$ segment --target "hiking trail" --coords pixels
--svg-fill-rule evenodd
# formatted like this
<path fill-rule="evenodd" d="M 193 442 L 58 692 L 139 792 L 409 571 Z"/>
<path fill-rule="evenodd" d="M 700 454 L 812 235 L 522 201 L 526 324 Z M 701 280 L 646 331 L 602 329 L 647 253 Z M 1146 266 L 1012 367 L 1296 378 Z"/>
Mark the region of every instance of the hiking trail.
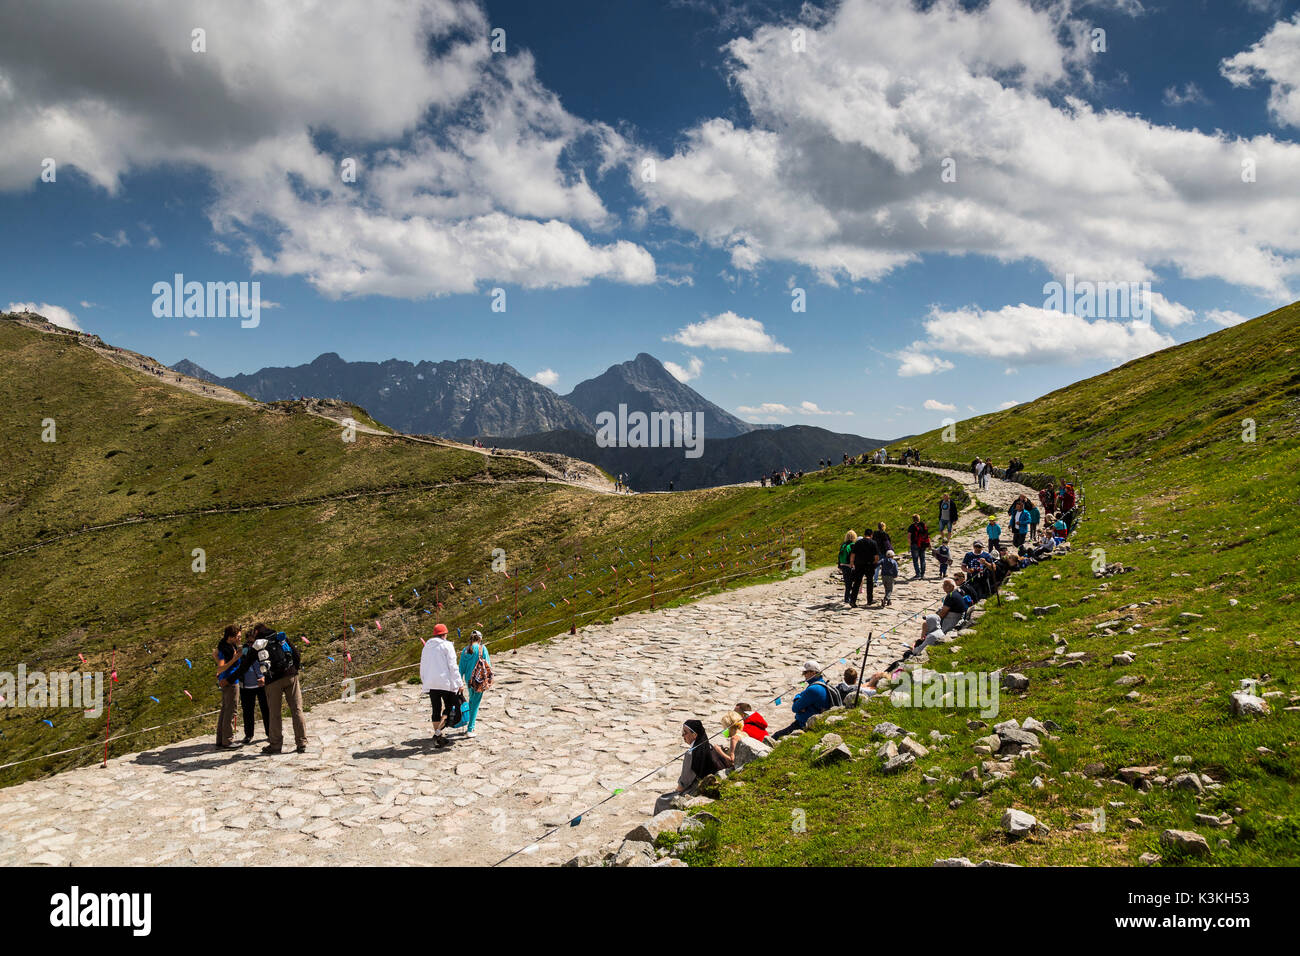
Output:
<path fill-rule="evenodd" d="M 891 608 L 848 609 L 827 566 L 787 579 L 712 595 L 687 605 L 640 612 L 492 657 L 497 680 L 482 705 L 476 739 L 453 734 L 454 745 L 442 751 L 431 747 L 430 704 L 417 685 L 394 684 L 349 701 L 320 703 L 307 712 L 308 753 L 293 754 L 287 713 L 285 754 L 264 757 L 260 721 L 252 745 L 232 752 L 214 750 L 215 729 L 202 737 L 111 758 L 104 770 L 98 764 L 0 790 L 0 865 L 382 865 L 491 865 L 559 825 L 559 830 L 512 859 L 508 865 L 559 864 L 583 852 L 598 852 L 649 816 L 656 794 L 673 789 L 680 768 L 680 722 L 696 716 L 715 734 L 721 717 L 736 701 L 750 701 L 776 730 L 790 722 L 791 690 L 803 660 L 814 657 L 838 681 L 845 657 L 874 630 L 870 668 L 889 662 L 919 635 L 920 618 L 910 617 L 943 596 L 932 560 L 926 578 L 913 582 L 909 560 L 899 552 L 900 574 Z M 1024 487 L 991 478 L 980 499 L 1004 509 Z M 960 516 L 959 534 L 978 534 L 984 517 L 972 507 Z M 570 819 L 620 787 L 626 790 L 569 827 Z M 969 473 L 934 470 L 974 494 Z M 667 767 L 640 784 L 631 783 L 665 762 Z M 907 617 L 897 633 L 881 633 Z"/>

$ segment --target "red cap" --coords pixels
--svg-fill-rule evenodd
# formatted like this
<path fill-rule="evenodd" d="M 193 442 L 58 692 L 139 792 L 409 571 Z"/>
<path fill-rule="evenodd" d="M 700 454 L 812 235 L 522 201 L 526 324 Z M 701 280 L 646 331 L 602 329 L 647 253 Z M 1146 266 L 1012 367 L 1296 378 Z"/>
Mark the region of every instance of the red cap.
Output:
<path fill-rule="evenodd" d="M 434 636 L 445 636 L 448 632 L 448 628 L 443 623 L 437 623 L 434 628 Z"/>

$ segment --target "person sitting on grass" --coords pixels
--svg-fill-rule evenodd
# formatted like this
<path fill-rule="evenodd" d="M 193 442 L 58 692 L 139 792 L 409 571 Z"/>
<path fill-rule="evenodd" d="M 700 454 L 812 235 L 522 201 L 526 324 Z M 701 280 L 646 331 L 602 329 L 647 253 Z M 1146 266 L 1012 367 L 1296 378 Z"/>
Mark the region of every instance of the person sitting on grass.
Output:
<path fill-rule="evenodd" d="M 766 719 L 750 705 L 741 701 L 734 706 L 734 711 L 743 717 L 743 731 L 755 740 L 764 741 L 770 736 Z"/>
<path fill-rule="evenodd" d="M 836 688 L 846 705 L 850 704 L 850 697 L 855 691 L 858 685 L 859 677 L 859 672 L 855 666 L 847 666 L 843 673 L 843 678 Z"/>
<path fill-rule="evenodd" d="M 796 730 L 802 730 L 811 717 L 823 712 L 831 706 L 831 696 L 820 666 L 816 661 L 810 660 L 804 663 L 802 675 L 808 686 L 795 697 L 792 704 L 794 719 L 790 725 L 771 735 L 778 740 Z"/>
<path fill-rule="evenodd" d="M 684 722 L 681 729 L 681 736 L 688 749 L 683 755 L 682 769 L 675 790 L 661 795 L 656 801 L 654 815 L 672 808 L 677 798 L 694 791 L 702 780 L 726 768 L 726 760 L 719 748 L 709 742 L 704 726 L 700 720 L 692 719 Z"/>
<path fill-rule="evenodd" d="M 943 641 L 945 635 L 940 623 L 940 617 L 936 614 L 930 614 L 925 617 L 922 625 L 920 637 L 916 640 L 911 648 L 904 655 L 904 659 L 917 655 L 927 648 Z"/>

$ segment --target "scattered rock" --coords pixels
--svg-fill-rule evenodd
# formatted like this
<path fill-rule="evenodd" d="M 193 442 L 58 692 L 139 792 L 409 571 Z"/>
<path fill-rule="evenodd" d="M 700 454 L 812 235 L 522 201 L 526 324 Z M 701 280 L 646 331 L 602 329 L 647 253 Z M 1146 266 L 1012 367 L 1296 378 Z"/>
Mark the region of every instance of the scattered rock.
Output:
<path fill-rule="evenodd" d="M 1032 832 L 1039 824 L 1034 816 L 1026 812 L 1009 807 L 1004 813 L 1001 819 L 1001 827 L 1013 838 L 1022 838 Z"/>
<path fill-rule="evenodd" d="M 1047 606 L 1035 607 L 1033 609 L 1033 613 L 1038 616 L 1043 616 L 1061 610 L 1061 605 L 1057 604 L 1052 604 Z"/>
<path fill-rule="evenodd" d="M 755 760 L 761 759 L 771 754 L 772 747 L 745 734 L 741 734 L 737 741 L 734 768 L 738 769 Z"/>
<path fill-rule="evenodd" d="M 1233 715 L 1245 717 L 1267 715 L 1270 711 L 1269 705 L 1264 699 L 1243 691 L 1236 691 L 1231 694 L 1231 711 Z"/>
<path fill-rule="evenodd" d="M 1205 837 L 1193 831 L 1166 829 L 1160 836 L 1160 843 L 1176 852 L 1181 852 L 1197 856 L 1208 856 L 1211 850 Z"/>
<path fill-rule="evenodd" d="M 657 860 L 652 843 L 640 841 L 625 840 L 619 848 L 613 859 L 613 865 L 617 867 L 642 867 L 651 865 Z"/>
<path fill-rule="evenodd" d="M 1012 691 L 1020 691 L 1027 690 L 1029 685 L 1029 678 L 1023 674 L 1017 673 L 1003 674 L 1002 683 L 1003 688 Z"/>
<path fill-rule="evenodd" d="M 975 868 L 975 864 L 965 857 L 953 858 L 939 859 L 935 861 L 934 866 L 939 867 Z"/>
<path fill-rule="evenodd" d="M 1112 666 L 1126 666 L 1133 663 L 1136 655 L 1131 651 L 1126 651 L 1112 656 Z"/>
<path fill-rule="evenodd" d="M 916 758 L 910 754 L 905 753 L 901 753 L 886 761 L 885 765 L 882 769 L 885 774 L 891 774 L 903 771 L 914 763 Z"/>
<path fill-rule="evenodd" d="M 679 829 L 687 817 L 684 811 L 677 809 L 669 809 L 661 812 L 644 823 L 638 825 L 625 835 L 625 841 L 636 842 L 641 842 L 653 844 L 659 835 L 666 832 L 674 832 Z"/>
<path fill-rule="evenodd" d="M 914 757 L 922 758 L 928 755 L 929 749 L 914 739 L 909 737 L 904 739 L 899 745 L 899 752 L 910 754 Z"/>

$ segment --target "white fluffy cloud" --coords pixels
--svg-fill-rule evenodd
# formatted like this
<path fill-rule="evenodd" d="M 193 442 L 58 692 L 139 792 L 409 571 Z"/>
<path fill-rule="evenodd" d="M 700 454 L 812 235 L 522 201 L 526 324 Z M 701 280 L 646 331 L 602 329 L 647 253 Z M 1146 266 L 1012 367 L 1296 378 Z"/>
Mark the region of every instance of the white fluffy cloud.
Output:
<path fill-rule="evenodd" d="M 754 420 L 766 422 L 775 422 L 781 417 L 849 416 L 854 414 L 850 411 L 834 411 L 821 409 L 817 403 L 805 400 L 792 407 L 783 403 L 766 402 L 756 406 L 738 406 L 737 412 Z"/>
<path fill-rule="evenodd" d="M 935 411 L 955 412 L 957 407 L 953 404 L 943 403 L 937 400 L 932 399 L 928 399 L 923 402 L 923 407 L 928 410 Z"/>
<path fill-rule="evenodd" d="M 731 311 L 726 311 L 703 321 L 689 324 L 665 340 L 692 347 L 702 347 L 717 350 L 721 349 L 762 353 L 786 353 L 790 351 L 765 331 L 763 323 L 757 320 L 740 316 Z"/>
<path fill-rule="evenodd" d="M 1232 84 L 1239 87 L 1250 87 L 1257 81 L 1269 86 L 1269 107 L 1271 115 L 1280 124 L 1300 127 L 1300 13 L 1291 20 L 1276 22 L 1264 37 L 1250 48 L 1222 61 L 1219 72 Z"/>
<path fill-rule="evenodd" d="M 487 283 L 517 283 L 531 288 L 580 285 L 599 278 L 628 283 L 654 282 L 655 262 L 646 250 L 628 241 L 594 242 L 582 230 L 605 228 L 612 218 L 588 182 L 588 171 L 606 169 L 623 144 L 612 129 L 573 118 L 538 81 L 528 53 L 490 54 L 485 14 L 473 0 L 375 0 L 364 5 L 320 4 L 305 0 L 251 0 L 238 4 L 212 4 L 194 0 L 147 0 L 114 9 L 92 0 L 71 1 L 8 20 L 0 36 L 0 189 L 26 188 L 37 179 L 44 156 L 77 169 L 112 195 L 120 191 L 127 172 L 172 163 L 206 172 L 217 197 L 207 212 L 216 233 L 258 272 L 303 276 L 328 297 L 374 294 L 409 297 L 481 290 Z M 191 51 L 191 29 L 206 29 L 207 53 Z M 356 160 L 356 182 L 342 181 L 343 160 Z"/>
<path fill-rule="evenodd" d="M 552 369 L 548 367 L 537 372 L 531 377 L 531 381 L 549 388 L 554 386 L 559 381 L 559 375 Z"/>
<path fill-rule="evenodd" d="M 924 343 L 915 343 L 910 347 L 893 356 L 901 362 L 897 372 L 900 377 L 912 377 L 932 374 L 952 369 L 954 366 L 952 362 L 924 351 Z"/>
<path fill-rule="evenodd" d="M 75 331 L 83 331 L 76 318 L 75 314 L 63 307 L 46 303 L 24 302 L 9 302 L 6 312 L 29 312 L 39 314 L 55 325 Z"/>
<path fill-rule="evenodd" d="M 826 281 L 875 279 L 925 253 L 984 254 L 1002 261 L 1034 260 L 1058 275 L 1070 272 L 1100 281 L 1148 281 L 1167 268 L 1191 278 L 1215 277 L 1284 300 L 1300 267 L 1300 145 L 1266 136 L 1247 138 L 1156 125 L 1137 115 L 1095 108 L 1076 94 L 1089 88 L 1086 24 L 1070 13 L 1075 4 L 1003 0 L 973 5 L 941 0 L 921 6 L 909 0 L 844 0 L 828 16 L 806 26 L 806 50 L 792 50 L 789 24 L 763 26 L 728 44 L 730 79 L 746 100 L 751 125 L 713 117 L 688 130 L 674 155 L 659 158 L 654 183 L 631 179 L 649 206 L 731 255 L 733 268 L 744 270 L 774 260 L 803 263 Z M 1300 110 L 1282 81 L 1292 32 L 1279 28 L 1234 70 L 1269 76 L 1278 115 Z M 1255 183 L 1242 182 L 1242 160 L 1253 159 L 1260 173 Z M 945 160 L 955 163 L 956 182 L 941 181 Z"/>
<path fill-rule="evenodd" d="M 699 377 L 703 368 L 703 361 L 697 357 L 692 356 L 685 367 L 677 363 L 669 361 L 663 362 L 664 368 L 675 378 L 680 382 L 684 383 Z"/>
<path fill-rule="evenodd" d="M 1174 345 L 1174 340 L 1143 321 L 1092 320 L 1063 312 L 1022 304 L 994 310 L 968 308 L 952 310 L 933 309 L 923 324 L 932 348 L 995 361 L 1028 364 L 1060 363 L 1071 364 L 1099 360 L 1122 362 Z"/>

